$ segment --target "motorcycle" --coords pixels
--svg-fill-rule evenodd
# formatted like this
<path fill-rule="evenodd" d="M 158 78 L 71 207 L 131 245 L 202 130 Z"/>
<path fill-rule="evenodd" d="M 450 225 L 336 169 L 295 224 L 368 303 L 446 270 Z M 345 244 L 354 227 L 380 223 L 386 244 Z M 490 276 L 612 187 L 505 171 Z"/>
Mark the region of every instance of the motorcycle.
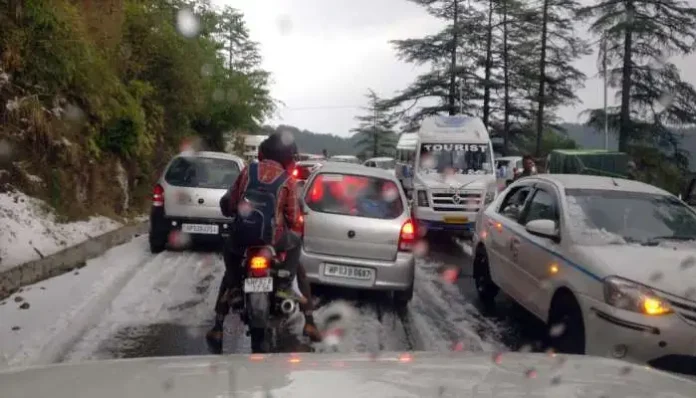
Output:
<path fill-rule="evenodd" d="M 248 328 L 247 334 L 251 339 L 251 348 L 253 353 L 270 353 L 279 351 L 282 333 L 286 332 L 288 320 L 298 311 L 298 306 L 306 299 L 293 292 L 292 283 L 294 276 L 290 271 L 283 268 L 284 260 L 284 253 L 276 253 L 272 246 L 259 246 L 246 248 L 243 264 L 246 271 L 243 284 L 244 298 L 244 310 L 241 318 Z"/>

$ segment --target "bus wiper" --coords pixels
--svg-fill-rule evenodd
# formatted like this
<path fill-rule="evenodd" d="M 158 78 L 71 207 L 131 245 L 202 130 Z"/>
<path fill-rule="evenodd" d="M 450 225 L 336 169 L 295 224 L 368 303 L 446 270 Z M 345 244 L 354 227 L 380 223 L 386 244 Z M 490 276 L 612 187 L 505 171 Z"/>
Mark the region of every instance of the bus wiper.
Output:
<path fill-rule="evenodd" d="M 686 235 L 668 235 L 664 236 L 659 236 L 653 237 L 641 243 L 644 246 L 657 246 L 661 241 L 665 240 L 688 241 L 696 240 L 696 236 Z"/>

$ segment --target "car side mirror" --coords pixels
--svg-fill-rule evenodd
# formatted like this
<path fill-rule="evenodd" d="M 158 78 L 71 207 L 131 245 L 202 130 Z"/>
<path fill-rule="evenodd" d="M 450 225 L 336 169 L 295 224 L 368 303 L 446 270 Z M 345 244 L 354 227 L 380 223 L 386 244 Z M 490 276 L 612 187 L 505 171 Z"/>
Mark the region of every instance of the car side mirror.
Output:
<path fill-rule="evenodd" d="M 544 219 L 540 219 L 531 221 L 526 224 L 525 229 L 530 233 L 534 235 L 550 239 L 556 241 L 558 241 L 560 237 L 556 222 L 552 220 Z"/>

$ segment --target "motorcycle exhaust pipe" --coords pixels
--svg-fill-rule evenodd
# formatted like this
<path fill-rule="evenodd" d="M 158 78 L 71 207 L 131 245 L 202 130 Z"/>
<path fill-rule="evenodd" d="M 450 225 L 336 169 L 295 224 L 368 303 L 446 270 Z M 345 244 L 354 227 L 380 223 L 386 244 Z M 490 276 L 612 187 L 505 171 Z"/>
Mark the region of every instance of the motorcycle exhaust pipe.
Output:
<path fill-rule="evenodd" d="M 295 310 L 296 309 L 296 305 L 294 301 L 289 299 L 286 299 L 281 302 L 280 307 L 281 311 L 286 315 L 292 314 Z"/>

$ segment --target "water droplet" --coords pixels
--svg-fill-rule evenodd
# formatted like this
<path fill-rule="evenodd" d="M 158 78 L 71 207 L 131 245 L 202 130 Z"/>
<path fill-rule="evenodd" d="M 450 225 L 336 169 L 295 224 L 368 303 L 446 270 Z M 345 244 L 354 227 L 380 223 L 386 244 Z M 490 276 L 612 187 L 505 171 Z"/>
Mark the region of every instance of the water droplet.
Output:
<path fill-rule="evenodd" d="M 252 205 L 246 201 L 242 201 L 238 206 L 238 215 L 244 218 L 248 217 L 251 213 L 253 209 Z"/>
<path fill-rule="evenodd" d="M 497 364 L 501 364 L 502 362 L 502 353 L 495 353 L 492 357 L 493 362 Z"/>
<path fill-rule="evenodd" d="M 562 335 L 565 332 L 566 326 L 564 323 L 560 323 L 552 325 L 549 331 L 549 336 L 554 337 L 558 337 Z"/>
<path fill-rule="evenodd" d="M 224 91 L 218 88 L 213 91 L 212 97 L 213 101 L 217 102 L 221 102 L 224 100 L 225 96 L 225 95 Z"/>
<path fill-rule="evenodd" d="M 551 379 L 550 384 L 556 386 L 554 385 L 559 385 L 561 382 L 561 377 L 562 376 L 559 375 L 555 376 Z"/>
<path fill-rule="evenodd" d="M 465 347 L 464 343 L 460 341 L 455 343 L 452 348 L 452 351 L 458 352 L 463 351 Z"/>
<path fill-rule="evenodd" d="M 174 383 L 173 379 L 169 378 L 162 383 L 162 388 L 166 391 L 170 391 L 173 389 L 174 385 Z"/>
<path fill-rule="evenodd" d="M 529 379 L 534 379 L 538 376 L 538 372 L 535 369 L 531 368 L 525 372 L 525 376 Z"/>
<path fill-rule="evenodd" d="M 213 73 L 214 69 L 212 65 L 208 64 L 206 64 L 201 67 L 201 75 L 204 77 L 209 77 L 213 75 Z"/>
<path fill-rule="evenodd" d="M 652 282 L 657 282 L 663 278 L 663 273 L 659 271 L 657 271 L 650 275 L 649 280 Z"/>
<path fill-rule="evenodd" d="M 188 38 L 192 38 L 198 34 L 200 29 L 200 25 L 198 17 L 189 9 L 181 9 L 177 14 L 177 28 L 180 33 L 184 36 Z"/>
<path fill-rule="evenodd" d="M 446 268 L 441 272 L 441 276 L 445 282 L 451 283 L 452 284 L 456 282 L 458 278 L 459 274 L 459 267 L 453 266 L 446 266 Z"/>
<path fill-rule="evenodd" d="M 695 296 L 696 296 L 696 288 L 692 287 L 688 288 L 687 288 L 684 294 L 685 298 L 691 298 Z"/>
<path fill-rule="evenodd" d="M 522 353 L 532 352 L 532 346 L 529 344 L 525 344 L 521 346 L 518 351 Z"/>
<path fill-rule="evenodd" d="M 620 375 L 625 376 L 631 373 L 632 371 L 632 367 L 630 366 L 623 366 L 620 371 Z"/>
<path fill-rule="evenodd" d="M 429 250 L 427 241 L 425 240 L 420 240 L 414 245 L 413 252 L 416 257 L 425 257 L 428 253 Z"/>
<path fill-rule="evenodd" d="M 182 249 L 187 248 L 191 241 L 191 237 L 189 234 L 178 231 L 172 231 L 169 235 L 169 239 L 168 239 L 170 246 L 178 249 Z"/>
<path fill-rule="evenodd" d="M 277 20 L 277 26 L 281 35 L 289 35 L 291 32 L 293 28 L 293 24 L 291 18 L 287 15 L 281 15 Z"/>
<path fill-rule="evenodd" d="M 382 197 L 385 201 L 389 202 L 393 202 L 399 198 L 399 192 L 396 186 L 390 185 L 382 191 Z"/>
<path fill-rule="evenodd" d="M 75 105 L 71 104 L 67 104 L 64 109 L 64 116 L 67 121 L 74 123 L 82 123 L 85 119 L 85 114 L 83 110 L 79 107 Z"/>
<path fill-rule="evenodd" d="M 288 145 L 292 144 L 295 140 L 293 134 L 289 131 L 285 130 L 281 132 L 281 140 L 284 145 Z"/>
<path fill-rule="evenodd" d="M 680 267 L 682 270 L 686 270 L 696 266 L 696 257 L 692 256 L 688 256 L 681 262 Z"/>
<path fill-rule="evenodd" d="M 426 154 L 421 157 L 421 162 L 422 168 L 427 169 L 435 169 L 437 165 L 436 159 L 431 155 Z"/>

